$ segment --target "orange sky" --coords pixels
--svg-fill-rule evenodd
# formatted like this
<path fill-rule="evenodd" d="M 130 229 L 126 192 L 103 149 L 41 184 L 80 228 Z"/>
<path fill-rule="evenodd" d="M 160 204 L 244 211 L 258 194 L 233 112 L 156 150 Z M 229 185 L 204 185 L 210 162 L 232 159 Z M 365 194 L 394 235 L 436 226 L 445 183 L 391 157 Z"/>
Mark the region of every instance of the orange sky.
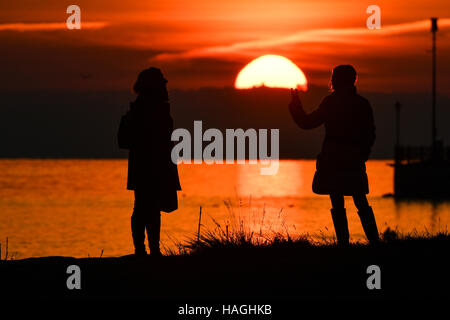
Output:
<path fill-rule="evenodd" d="M 37 88 L 120 89 L 129 88 L 137 72 L 151 64 L 160 66 L 166 74 L 172 87 L 195 88 L 202 86 L 231 86 L 238 71 L 252 59 L 264 54 L 279 54 L 288 57 L 304 70 L 311 84 L 327 85 L 330 70 L 335 64 L 348 63 L 354 64 L 360 75 L 360 87 L 364 90 L 383 92 L 429 90 L 430 58 L 430 35 L 428 18 L 433 15 L 441 17 L 438 38 L 438 91 L 450 95 L 449 88 L 443 84 L 450 83 L 450 2 L 446 0 L 429 2 L 405 0 L 397 1 L 376 1 L 381 8 L 382 30 L 368 30 L 365 26 L 367 5 L 374 3 L 365 1 L 275 0 L 256 1 L 248 0 L 209 1 L 205 0 L 175 1 L 100 0 L 76 1 L 81 9 L 83 30 L 67 30 L 64 25 L 67 6 L 72 3 L 54 0 L 35 1 L 24 0 L 0 4 L 0 54 L 5 66 L 0 80 L 3 88 Z M 93 75 L 87 80 L 80 77 L 80 73 Z"/>

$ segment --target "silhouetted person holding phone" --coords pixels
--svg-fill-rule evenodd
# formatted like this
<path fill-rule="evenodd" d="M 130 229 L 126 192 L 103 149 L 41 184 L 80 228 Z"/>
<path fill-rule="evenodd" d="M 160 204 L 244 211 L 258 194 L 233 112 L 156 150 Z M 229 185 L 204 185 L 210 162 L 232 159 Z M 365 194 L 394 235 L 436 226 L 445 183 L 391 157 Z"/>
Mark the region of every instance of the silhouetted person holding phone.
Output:
<path fill-rule="evenodd" d="M 356 70 L 350 65 L 341 65 L 334 68 L 331 79 L 331 88 L 333 92 L 324 98 L 318 109 L 307 115 L 299 98 L 297 90 L 291 90 L 292 99 L 289 105 L 290 112 L 297 125 L 304 129 L 312 129 L 325 124 L 326 133 L 321 152 L 317 157 L 316 170 L 313 182 L 313 192 L 317 194 L 326 194 L 330 195 L 332 206 L 331 213 L 338 243 L 344 245 L 349 244 L 349 233 L 345 206 L 344 201 L 344 196 L 352 196 L 365 233 L 370 243 L 378 242 L 379 236 L 375 219 L 372 209 L 369 205 L 366 195 L 369 191 L 365 163 L 368 159 L 375 140 L 375 128 L 372 109 L 368 100 L 357 94 L 355 85 L 357 78 Z"/>
<path fill-rule="evenodd" d="M 130 103 L 130 109 L 121 119 L 118 135 L 119 148 L 129 149 L 127 189 L 134 190 L 135 197 L 134 208 L 131 220 L 131 229 L 136 256 L 143 256 L 147 254 L 145 246 L 145 230 L 147 233 L 151 256 L 161 256 L 159 244 L 160 240 L 161 211 L 172 212 L 178 208 L 177 190 L 181 190 L 178 174 L 177 167 L 171 160 L 173 120 L 170 114 L 170 108 L 167 87 L 167 81 L 159 69 L 152 67 L 141 72 L 133 88 L 137 96 L 136 100 Z"/>

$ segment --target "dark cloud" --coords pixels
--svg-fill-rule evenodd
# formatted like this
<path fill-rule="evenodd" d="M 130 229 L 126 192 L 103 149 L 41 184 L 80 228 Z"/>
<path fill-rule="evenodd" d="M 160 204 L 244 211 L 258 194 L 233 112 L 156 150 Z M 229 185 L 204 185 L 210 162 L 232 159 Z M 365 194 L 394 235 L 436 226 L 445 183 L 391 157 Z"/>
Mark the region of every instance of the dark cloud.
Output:
<path fill-rule="evenodd" d="M 61 40 L 63 31 L 58 34 L 52 33 L 50 35 L 38 34 L 38 41 L 35 33 L 5 33 L 1 35 L 2 47 L 0 55 L 2 62 L 2 70 L 0 80 L 0 85 L 5 89 L 26 91 L 39 88 L 54 89 L 64 88 L 81 89 L 93 89 L 102 90 L 110 88 L 122 89 L 131 87 L 133 81 L 139 71 L 149 65 L 148 58 L 160 52 L 158 51 L 108 46 L 98 46 L 87 43 L 81 44 L 74 39 L 69 38 Z M 80 74 L 92 74 L 89 80 L 83 79 Z"/>

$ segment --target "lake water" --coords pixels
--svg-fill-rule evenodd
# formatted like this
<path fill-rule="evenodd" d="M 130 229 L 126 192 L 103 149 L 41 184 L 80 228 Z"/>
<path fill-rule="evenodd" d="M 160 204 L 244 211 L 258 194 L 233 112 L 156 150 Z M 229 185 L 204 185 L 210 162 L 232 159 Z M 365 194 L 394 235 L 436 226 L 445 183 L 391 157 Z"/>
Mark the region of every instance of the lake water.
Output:
<path fill-rule="evenodd" d="M 129 254 L 133 251 L 130 228 L 130 217 L 133 205 L 133 193 L 125 189 L 127 166 L 127 160 L 0 160 L 0 239 L 4 259 L 5 239 L 9 238 L 9 252 L 20 258 L 54 255 L 82 257 L 92 256 L 112 256 Z M 196 234 L 198 226 L 199 207 L 203 206 L 202 229 L 215 227 L 213 219 L 223 225 L 228 222 L 231 226 L 242 219 L 246 227 L 259 232 L 262 227 L 266 234 L 279 231 L 293 235 L 304 234 L 332 236 L 333 227 L 329 211 L 330 205 L 328 197 L 312 194 L 311 185 L 315 164 L 313 160 L 281 160 L 278 174 L 271 176 L 261 176 L 259 165 L 179 165 L 180 177 L 183 189 L 179 194 L 179 210 L 162 216 L 162 245 L 174 249 L 176 241 L 183 241 Z M 383 195 L 393 192 L 393 168 L 387 165 L 390 161 L 377 161 L 367 162 L 370 185 L 369 199 L 374 210 L 381 232 L 388 226 L 405 232 L 414 230 L 435 232 L 446 228 L 450 220 L 450 202 L 404 201 L 399 202 Z M 353 241 L 362 240 L 363 232 L 351 198 L 346 198 L 351 236 Z"/>

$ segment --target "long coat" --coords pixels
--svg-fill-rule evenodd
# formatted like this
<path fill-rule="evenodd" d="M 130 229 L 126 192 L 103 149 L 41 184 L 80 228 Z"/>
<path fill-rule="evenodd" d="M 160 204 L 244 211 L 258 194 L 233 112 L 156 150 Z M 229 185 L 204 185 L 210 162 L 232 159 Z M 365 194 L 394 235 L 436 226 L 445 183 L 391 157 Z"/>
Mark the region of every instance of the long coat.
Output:
<path fill-rule="evenodd" d="M 375 128 L 372 109 L 368 100 L 356 93 L 356 87 L 350 90 L 336 91 L 324 98 L 319 107 L 310 114 L 306 114 L 299 100 L 293 102 L 288 106 L 294 120 L 302 129 L 313 129 L 324 124 L 326 132 L 321 151 L 317 158 L 316 167 L 313 183 L 313 192 L 320 194 L 335 194 L 346 195 L 365 194 L 369 192 L 365 163 L 368 159 L 375 140 Z"/>
<path fill-rule="evenodd" d="M 160 211 L 170 212 L 178 208 L 177 190 L 181 190 L 177 167 L 171 160 L 171 151 L 174 143 L 170 140 L 173 129 L 173 120 L 170 114 L 170 106 L 168 102 L 164 102 L 156 101 L 150 97 L 138 96 L 135 102 L 130 103 L 130 109 L 121 119 L 118 135 L 119 148 L 129 149 L 127 189 L 132 190 L 146 190 L 153 201 L 159 203 Z"/>

